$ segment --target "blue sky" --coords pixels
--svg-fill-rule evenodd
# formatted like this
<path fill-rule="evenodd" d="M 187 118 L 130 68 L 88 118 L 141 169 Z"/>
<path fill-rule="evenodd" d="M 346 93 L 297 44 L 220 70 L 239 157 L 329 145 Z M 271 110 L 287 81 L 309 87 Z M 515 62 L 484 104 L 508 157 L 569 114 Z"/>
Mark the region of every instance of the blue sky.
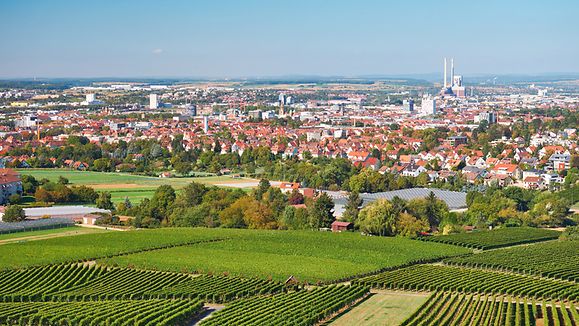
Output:
<path fill-rule="evenodd" d="M 105 0 L 94 1 L 26 0 L 0 0 L 0 29 L 2 36 L 0 51 L 0 78 L 21 77 L 131 77 L 154 76 L 223 77 L 301 75 L 349 76 L 433 73 L 441 70 L 443 56 L 454 57 L 457 74 L 530 74 L 550 72 L 579 72 L 579 0 L 501 0 L 470 1 L 368 0 L 350 1 L 328 0 L 233 0 L 191 1 Z"/>

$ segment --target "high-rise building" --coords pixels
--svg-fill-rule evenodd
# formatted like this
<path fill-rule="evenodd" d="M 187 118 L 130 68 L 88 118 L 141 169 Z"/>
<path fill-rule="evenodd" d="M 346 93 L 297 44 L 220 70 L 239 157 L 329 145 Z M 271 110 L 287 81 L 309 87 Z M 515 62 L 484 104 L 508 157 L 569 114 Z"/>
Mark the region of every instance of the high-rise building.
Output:
<path fill-rule="evenodd" d="M 95 105 L 102 104 L 105 103 L 96 99 L 96 95 L 94 93 L 90 93 L 85 95 L 85 101 L 81 102 L 81 105 Z"/>
<path fill-rule="evenodd" d="M 157 109 L 159 106 L 158 99 L 158 95 L 153 93 L 154 94 L 150 94 L 149 103 L 149 108 L 152 109 Z"/>
<path fill-rule="evenodd" d="M 205 115 L 204 117 L 203 115 L 203 129 L 205 134 L 207 134 L 209 130 L 208 118 L 209 117 Z"/>
<path fill-rule="evenodd" d="M 197 114 L 197 110 L 196 105 L 193 104 L 189 104 L 187 107 L 187 112 L 189 116 L 196 116 Z"/>
<path fill-rule="evenodd" d="M 287 99 L 285 94 L 284 93 L 280 93 L 278 98 L 279 108 L 280 106 L 279 113 L 281 115 L 285 115 L 285 107 L 286 101 Z"/>
<path fill-rule="evenodd" d="M 411 112 L 415 111 L 414 110 L 414 100 L 412 99 L 406 99 L 408 100 L 403 100 L 403 106 L 404 110 Z"/>
<path fill-rule="evenodd" d="M 423 97 L 421 107 L 422 114 L 423 113 L 427 115 L 432 115 L 436 114 L 436 99 L 430 96 L 425 96 L 427 97 Z"/>

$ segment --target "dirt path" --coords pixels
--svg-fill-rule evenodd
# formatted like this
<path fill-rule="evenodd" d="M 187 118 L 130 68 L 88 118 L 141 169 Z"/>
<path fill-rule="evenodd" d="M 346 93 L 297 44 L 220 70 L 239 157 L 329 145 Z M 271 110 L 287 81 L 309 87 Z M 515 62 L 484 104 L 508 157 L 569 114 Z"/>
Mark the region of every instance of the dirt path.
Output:
<path fill-rule="evenodd" d="M 201 314 L 200 318 L 195 321 L 190 325 L 193 326 L 198 325 L 204 320 L 210 318 L 213 313 L 217 311 L 219 311 L 225 308 L 225 305 L 211 304 L 205 304 L 203 308 L 204 312 Z"/>

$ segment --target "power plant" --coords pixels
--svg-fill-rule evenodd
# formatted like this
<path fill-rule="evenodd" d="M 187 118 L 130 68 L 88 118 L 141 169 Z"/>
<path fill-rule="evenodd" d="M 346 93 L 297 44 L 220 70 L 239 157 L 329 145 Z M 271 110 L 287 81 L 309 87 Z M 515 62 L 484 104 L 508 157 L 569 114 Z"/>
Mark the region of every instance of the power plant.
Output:
<path fill-rule="evenodd" d="M 443 87 L 441 91 L 441 95 L 446 97 L 448 96 L 461 97 L 461 98 L 466 96 L 466 92 L 465 88 L 463 84 L 463 80 L 461 75 L 455 75 L 454 70 L 454 59 L 452 58 L 450 59 L 451 63 L 450 74 L 450 84 L 447 80 L 447 59 L 445 56 L 444 61 L 444 76 Z"/>

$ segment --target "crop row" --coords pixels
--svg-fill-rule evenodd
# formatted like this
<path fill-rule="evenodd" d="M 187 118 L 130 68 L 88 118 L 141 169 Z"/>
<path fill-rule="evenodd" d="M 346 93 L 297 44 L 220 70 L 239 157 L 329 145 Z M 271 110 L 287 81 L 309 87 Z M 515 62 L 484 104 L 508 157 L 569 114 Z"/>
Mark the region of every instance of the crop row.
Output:
<path fill-rule="evenodd" d="M 67 264 L 32 268 L 23 270 L 5 271 L 0 274 L 0 301 L 12 302 L 35 301 L 77 301 L 155 299 L 200 299 L 210 302 L 223 302 L 258 294 L 272 294 L 287 290 L 282 283 L 270 281 L 223 276 L 202 275 L 198 276 L 189 274 L 119 268 L 111 268 L 99 266 L 87 266 L 79 264 Z"/>
<path fill-rule="evenodd" d="M 4 296 L 16 294 L 23 295 L 44 294 L 62 290 L 91 281 L 106 272 L 105 268 L 99 267 L 88 267 L 77 264 L 68 264 L 66 265 L 54 265 L 18 270 L 6 270 L 0 272 L 0 296 Z"/>
<path fill-rule="evenodd" d="M 437 242 L 462 246 L 470 248 L 485 250 L 516 245 L 521 244 L 538 242 L 556 239 L 560 236 L 560 232 L 552 230 L 523 227 L 517 227 L 513 228 L 505 228 L 489 231 L 477 231 L 470 233 L 463 233 L 448 235 L 423 237 L 419 238 L 420 240 Z"/>
<path fill-rule="evenodd" d="M 110 300 L 112 301 L 82 302 L 42 302 L 0 303 L 0 325 L 30 325 L 34 326 L 49 325 L 138 325 L 184 325 L 201 312 L 203 305 L 202 301 L 182 300 L 132 300 L 128 301 Z"/>
<path fill-rule="evenodd" d="M 312 290 L 302 290 L 270 296 L 262 296 L 235 301 L 223 310 L 217 312 L 210 318 L 202 322 L 202 326 L 219 325 L 313 325 L 333 315 L 348 305 L 368 295 L 368 288 L 359 286 L 331 285 L 329 286 L 316 288 Z"/>
<path fill-rule="evenodd" d="M 532 277 L 499 272 L 456 267 L 432 265 L 418 265 L 379 274 L 354 281 L 351 283 L 365 285 L 374 288 L 405 289 L 403 290 L 452 291 L 474 293 L 505 294 L 539 298 L 576 300 L 579 296 L 579 286 L 568 282 L 553 280 L 540 279 Z"/>
<path fill-rule="evenodd" d="M 437 292 L 430 297 L 420 308 L 402 323 L 402 326 L 431 325 L 499 325 L 519 326 L 544 325 L 573 326 L 579 324 L 579 313 L 572 304 L 568 307 L 550 302 L 535 303 L 535 301 L 529 302 L 525 299 L 498 296 L 478 295 L 441 292 Z"/>
<path fill-rule="evenodd" d="M 573 281 L 575 282 L 579 281 L 579 244 L 575 241 L 554 241 L 544 243 L 490 251 L 472 255 L 452 258 L 445 260 L 446 264 L 484 268 L 505 270 L 551 278 L 555 278 Z"/>

